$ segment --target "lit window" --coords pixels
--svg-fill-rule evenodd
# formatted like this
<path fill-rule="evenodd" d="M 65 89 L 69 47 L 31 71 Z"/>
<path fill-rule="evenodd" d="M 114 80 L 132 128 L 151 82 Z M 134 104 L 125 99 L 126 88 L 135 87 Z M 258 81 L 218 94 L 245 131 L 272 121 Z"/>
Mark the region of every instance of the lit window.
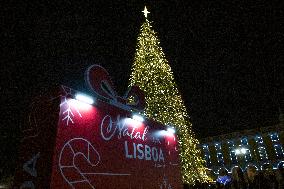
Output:
<path fill-rule="evenodd" d="M 263 140 L 261 136 L 256 136 L 255 139 L 256 143 L 260 144 L 263 143 Z"/>
<path fill-rule="evenodd" d="M 248 139 L 245 137 L 244 136 L 241 140 L 241 142 L 242 146 L 246 147 L 244 149 L 246 150 L 244 154 L 245 154 L 244 158 L 245 156 L 245 161 L 252 161 L 251 153 L 249 148 Z"/>
<path fill-rule="evenodd" d="M 283 156 L 283 151 L 282 146 L 279 141 L 279 138 L 278 133 L 274 132 L 275 133 L 271 133 L 270 136 L 271 141 L 272 141 L 275 153 L 275 154 L 277 157 L 278 158 L 282 158 Z"/>
<path fill-rule="evenodd" d="M 221 144 L 219 143 L 215 143 L 215 146 L 216 150 L 221 150 Z"/>
<path fill-rule="evenodd" d="M 216 152 L 218 163 L 223 164 L 224 164 L 224 160 L 221 148 L 221 144 L 219 143 L 215 143 L 215 147 L 217 154 Z"/>
<path fill-rule="evenodd" d="M 224 164 L 223 154 L 219 152 L 217 154 L 218 163 L 223 164 Z"/>
<path fill-rule="evenodd" d="M 281 145 L 279 144 L 274 144 L 274 147 L 276 155 L 278 158 L 282 158 L 283 156 L 283 149 Z"/>
<path fill-rule="evenodd" d="M 245 137 L 241 139 L 241 143 L 244 145 L 248 145 L 248 141 L 246 137 Z"/>
<path fill-rule="evenodd" d="M 272 141 L 273 142 L 279 142 L 279 138 L 277 133 L 272 133 L 271 135 L 270 133 L 270 137 Z"/>
<path fill-rule="evenodd" d="M 258 134 L 255 138 L 256 143 L 257 143 L 259 155 L 261 160 L 265 160 L 268 159 L 266 149 L 265 149 L 262 137 L 259 135 Z"/>
<path fill-rule="evenodd" d="M 237 158 L 235 150 L 235 146 L 233 141 L 229 141 L 227 142 L 228 144 L 230 156 L 230 158 L 233 164 L 237 164 Z"/>
<path fill-rule="evenodd" d="M 270 134 L 271 141 L 272 141 L 275 152 L 275 154 L 277 157 L 278 158 L 282 158 L 283 156 L 283 149 L 281 144 L 280 143 L 278 133 L 275 132 Z"/>
<path fill-rule="evenodd" d="M 208 146 L 209 145 L 203 145 L 203 148 L 202 146 L 204 153 L 204 157 L 206 161 L 207 166 L 209 166 L 211 163 L 210 156 L 210 152 Z"/>
<path fill-rule="evenodd" d="M 259 155 L 261 160 L 268 159 L 265 147 L 261 146 L 262 147 L 258 147 L 258 149 Z"/>

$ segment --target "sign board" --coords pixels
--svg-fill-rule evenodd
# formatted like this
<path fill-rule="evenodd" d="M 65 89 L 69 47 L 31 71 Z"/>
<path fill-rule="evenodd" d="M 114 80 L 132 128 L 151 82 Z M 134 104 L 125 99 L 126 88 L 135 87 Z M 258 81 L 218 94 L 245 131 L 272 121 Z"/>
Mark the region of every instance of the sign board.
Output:
<path fill-rule="evenodd" d="M 159 189 L 182 188 L 180 163 L 178 153 L 178 144 L 176 135 L 165 130 L 165 126 L 155 121 L 139 117 L 135 118 L 134 110 L 139 110 L 144 104 L 138 89 L 131 89 L 126 96 L 137 96 L 135 103 L 127 104 L 126 98 L 120 98 L 113 92 L 111 83 L 108 79 L 107 73 L 102 67 L 94 66 L 88 70 L 87 79 L 88 83 L 94 88 L 96 97 L 91 104 L 76 99 L 78 92 L 66 87 L 62 87 L 57 102 L 57 106 L 53 105 L 55 113 L 57 111 L 56 126 L 47 125 L 38 127 L 38 133 L 34 141 L 24 142 L 27 145 L 31 145 L 31 150 L 26 150 L 25 155 L 20 159 L 27 161 L 20 165 L 16 179 L 15 188 L 85 189 L 116 188 L 126 189 L 135 188 L 155 188 Z M 40 144 L 36 144 L 45 134 L 46 141 Z M 103 85 L 97 85 L 102 91 L 98 90 L 93 86 L 103 81 Z M 54 122 L 46 114 L 45 122 Z M 39 128 L 43 128 L 48 132 L 42 133 Z M 43 115 L 40 119 L 44 119 Z"/>

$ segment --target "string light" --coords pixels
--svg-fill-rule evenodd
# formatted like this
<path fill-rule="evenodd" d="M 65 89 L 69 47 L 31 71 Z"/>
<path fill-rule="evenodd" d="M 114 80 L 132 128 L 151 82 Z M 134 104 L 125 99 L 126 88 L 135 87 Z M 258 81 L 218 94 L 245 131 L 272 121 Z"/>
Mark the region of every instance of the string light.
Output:
<path fill-rule="evenodd" d="M 175 83 L 172 70 L 160 46 L 160 43 L 155 32 L 152 28 L 149 21 L 145 17 L 145 22 L 142 24 L 138 38 L 138 42 L 130 79 L 130 86 L 137 85 L 144 91 L 147 105 L 144 112 L 145 116 L 149 117 L 166 125 L 170 123 L 176 127 L 179 140 L 180 155 L 181 159 L 183 182 L 193 184 L 195 181 L 204 182 L 209 179 L 206 174 L 205 161 L 201 157 L 201 153 L 197 146 L 199 143 L 192 132 L 192 128 L 184 103 Z"/>

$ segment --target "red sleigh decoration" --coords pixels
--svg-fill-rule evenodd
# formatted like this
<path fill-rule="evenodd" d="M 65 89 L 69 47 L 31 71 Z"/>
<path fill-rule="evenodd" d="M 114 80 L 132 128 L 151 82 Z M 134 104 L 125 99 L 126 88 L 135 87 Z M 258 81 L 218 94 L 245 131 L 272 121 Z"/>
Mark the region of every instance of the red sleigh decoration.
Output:
<path fill-rule="evenodd" d="M 114 89 L 114 86 L 108 73 L 104 68 L 98 65 L 91 65 L 87 70 L 85 76 L 85 80 L 87 84 L 96 97 L 104 100 L 115 106 L 122 108 L 126 110 L 143 111 L 146 105 L 144 92 L 137 86 L 131 86 L 123 97 L 118 96 Z M 132 96 L 134 98 L 134 102 L 130 104 L 129 100 Z"/>

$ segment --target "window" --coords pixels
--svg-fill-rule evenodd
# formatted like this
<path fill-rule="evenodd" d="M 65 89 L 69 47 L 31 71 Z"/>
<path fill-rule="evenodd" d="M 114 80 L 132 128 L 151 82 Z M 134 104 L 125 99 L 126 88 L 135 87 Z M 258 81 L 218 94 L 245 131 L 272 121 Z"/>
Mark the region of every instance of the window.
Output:
<path fill-rule="evenodd" d="M 270 133 L 270 137 L 272 141 L 273 142 L 279 142 L 279 138 L 277 133 L 272 133 L 271 135 Z"/>
<path fill-rule="evenodd" d="M 282 158 L 283 156 L 283 149 L 281 144 L 280 143 L 278 133 L 274 132 L 275 133 L 271 133 L 270 136 L 271 140 L 273 144 L 274 150 L 277 157 L 278 158 Z"/>
<path fill-rule="evenodd" d="M 211 163 L 210 157 L 210 153 L 208 145 L 207 146 L 206 144 L 202 146 L 204 153 L 204 157 L 206 161 L 207 166 L 209 166 Z"/>
<path fill-rule="evenodd" d="M 259 149 L 258 150 L 261 161 L 262 160 L 268 159 L 265 147 L 261 146 L 257 148 Z"/>
<path fill-rule="evenodd" d="M 263 142 L 263 138 L 259 135 L 257 135 L 256 137 L 255 135 L 255 140 L 258 147 L 257 147 L 259 154 L 259 156 L 261 160 L 265 160 L 268 159 L 266 150 Z"/>
<path fill-rule="evenodd" d="M 256 143 L 261 144 L 263 143 L 263 140 L 261 136 L 259 135 L 258 134 L 255 138 Z"/>
<path fill-rule="evenodd" d="M 233 164 L 237 164 L 238 160 L 237 162 L 237 157 L 235 151 L 235 146 L 233 141 L 229 141 L 228 142 L 227 141 L 229 150 L 230 156 L 230 158 Z"/>
<path fill-rule="evenodd" d="M 281 145 L 279 144 L 274 144 L 274 148 L 276 155 L 278 158 L 282 158 L 283 156 L 283 149 Z"/>
<path fill-rule="evenodd" d="M 244 148 L 245 150 L 246 148 L 245 156 L 244 154 L 245 161 L 252 161 L 251 152 L 249 148 L 249 146 L 247 137 L 243 137 L 241 140 L 241 143 Z"/>
<path fill-rule="evenodd" d="M 246 137 L 243 137 L 241 140 L 241 144 L 244 145 L 248 145 L 248 141 Z"/>
<path fill-rule="evenodd" d="M 217 156 L 218 163 L 223 164 L 224 164 L 224 160 L 221 148 L 221 144 L 219 143 L 215 143 L 216 154 Z"/>

